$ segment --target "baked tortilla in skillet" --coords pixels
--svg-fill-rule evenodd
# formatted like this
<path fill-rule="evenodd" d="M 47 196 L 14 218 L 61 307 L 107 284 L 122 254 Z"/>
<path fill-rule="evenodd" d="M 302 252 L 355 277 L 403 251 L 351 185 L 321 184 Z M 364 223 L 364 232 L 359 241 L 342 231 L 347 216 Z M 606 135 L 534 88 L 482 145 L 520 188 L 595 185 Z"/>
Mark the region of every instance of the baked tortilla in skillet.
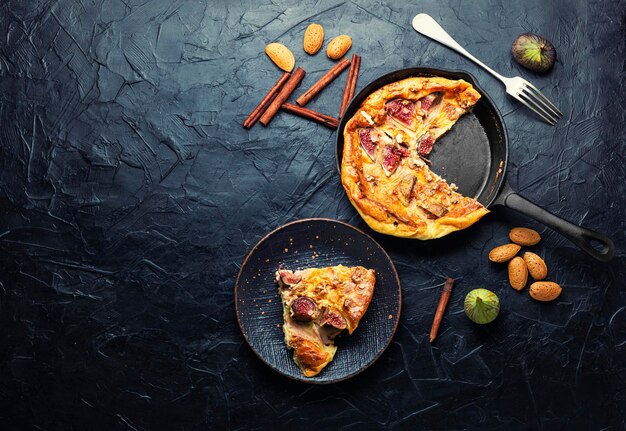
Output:
<path fill-rule="evenodd" d="M 372 93 L 385 85 L 411 77 L 427 77 L 438 76 L 455 80 L 462 79 L 472 84 L 482 96 L 471 111 L 461 117 L 450 131 L 444 136 L 445 144 L 436 144 L 429 158 L 433 165 L 431 169 L 449 182 L 457 184 L 461 194 L 475 198 L 487 208 L 500 205 L 514 209 L 542 223 L 566 237 L 593 257 L 601 261 L 608 261 L 614 256 L 614 246 L 611 240 L 604 235 L 568 222 L 527 200 L 513 191 L 505 178 L 508 156 L 508 137 L 502 116 L 490 97 L 478 86 L 473 76 L 466 72 L 429 68 L 408 68 L 389 73 L 373 81 L 360 91 L 349 104 L 339 125 L 336 148 L 337 164 L 340 172 L 344 141 L 343 131 L 347 123 L 356 113 L 366 98 Z"/>

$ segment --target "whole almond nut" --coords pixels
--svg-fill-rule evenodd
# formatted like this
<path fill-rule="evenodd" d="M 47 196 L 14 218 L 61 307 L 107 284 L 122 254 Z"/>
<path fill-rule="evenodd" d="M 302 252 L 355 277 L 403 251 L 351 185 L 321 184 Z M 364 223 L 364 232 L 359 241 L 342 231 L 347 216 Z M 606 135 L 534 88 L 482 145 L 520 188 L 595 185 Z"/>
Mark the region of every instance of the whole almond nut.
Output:
<path fill-rule="evenodd" d="M 311 55 L 317 53 L 322 46 L 324 38 L 324 31 L 322 26 L 318 24 L 310 24 L 307 28 L 304 34 L 304 39 L 303 43 L 305 52 Z"/>
<path fill-rule="evenodd" d="M 352 44 L 352 39 L 347 35 L 341 35 L 336 37 L 328 44 L 326 52 L 328 57 L 334 60 L 337 60 L 343 56 L 350 48 Z"/>
<path fill-rule="evenodd" d="M 489 260 L 493 262 L 500 263 L 506 262 L 513 258 L 520 250 L 522 248 L 516 244 L 507 244 L 494 248 L 489 254 Z"/>
<path fill-rule="evenodd" d="M 541 257 L 534 253 L 530 252 L 524 252 L 523 258 L 526 263 L 529 272 L 532 278 L 536 281 L 545 279 L 548 271 L 547 266 L 545 262 Z"/>
<path fill-rule="evenodd" d="M 516 290 L 522 290 L 525 286 L 528 279 L 528 271 L 527 266 L 524 260 L 520 257 L 514 257 L 508 264 L 508 268 L 509 282 L 512 288 Z"/>
<path fill-rule="evenodd" d="M 525 246 L 530 246 L 535 245 L 540 242 L 541 238 L 538 232 L 532 229 L 520 227 L 516 227 L 511 230 L 509 234 L 511 241 L 517 244 Z"/>
<path fill-rule="evenodd" d="M 551 301 L 557 298 L 561 293 L 562 289 L 557 283 L 546 281 L 538 281 L 531 284 L 529 292 L 532 298 L 538 301 Z"/>
<path fill-rule="evenodd" d="M 291 72 L 295 65 L 295 59 L 293 53 L 285 46 L 279 43 L 271 43 L 266 46 L 265 51 L 269 58 L 281 69 L 287 72 Z"/>

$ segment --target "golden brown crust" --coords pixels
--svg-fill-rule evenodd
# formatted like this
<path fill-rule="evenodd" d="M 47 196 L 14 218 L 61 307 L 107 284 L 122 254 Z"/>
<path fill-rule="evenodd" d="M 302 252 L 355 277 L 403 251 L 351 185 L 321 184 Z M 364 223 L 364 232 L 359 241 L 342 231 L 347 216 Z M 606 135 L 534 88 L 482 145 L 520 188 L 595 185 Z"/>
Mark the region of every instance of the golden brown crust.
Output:
<path fill-rule="evenodd" d="M 352 334 L 367 310 L 373 296 L 375 281 L 375 271 L 361 266 L 349 267 L 339 265 L 334 267 L 312 268 L 294 272 L 280 269 L 277 274 L 283 304 L 285 343 L 294 350 L 294 360 L 302 370 L 303 374 L 308 377 L 316 375 L 333 359 L 336 349 L 331 339 L 345 328 Z M 294 320 L 292 306 L 295 299 L 304 297 L 316 303 L 317 310 L 312 321 L 305 322 Z M 335 314 L 339 327 L 327 326 L 323 319 L 326 313 Z"/>
<path fill-rule="evenodd" d="M 294 349 L 294 360 L 302 370 L 305 376 L 310 377 L 317 375 L 326 365 L 332 361 L 334 355 L 326 351 L 316 343 L 310 340 L 296 335 L 290 339 L 289 346 Z"/>
<path fill-rule="evenodd" d="M 431 171 L 418 154 L 421 141 L 429 134 L 433 142 L 451 128 L 461 115 L 465 113 L 481 97 L 470 84 L 462 80 L 454 81 L 442 78 L 409 78 L 388 85 L 371 94 L 348 122 L 344 130 L 344 145 L 341 171 L 342 183 L 351 202 L 370 227 L 379 232 L 396 236 L 424 239 L 437 238 L 472 225 L 488 212 L 481 204 L 474 199 L 463 196 L 456 192 L 456 188 Z M 387 103 L 411 103 L 415 111 L 402 121 L 386 111 Z M 389 147 L 402 154 L 396 170 L 384 170 L 382 161 L 387 159 L 385 152 Z M 369 154 L 361 144 L 359 130 L 372 140 Z M 432 107 L 426 108 L 425 99 L 434 100 Z"/>

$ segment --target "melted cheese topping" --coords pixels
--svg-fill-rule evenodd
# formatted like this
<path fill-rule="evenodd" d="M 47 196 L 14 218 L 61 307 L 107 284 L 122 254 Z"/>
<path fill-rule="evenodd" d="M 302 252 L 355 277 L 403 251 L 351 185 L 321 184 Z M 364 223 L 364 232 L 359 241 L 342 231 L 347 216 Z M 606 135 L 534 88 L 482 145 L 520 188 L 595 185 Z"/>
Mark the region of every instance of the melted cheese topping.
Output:
<path fill-rule="evenodd" d="M 301 369 L 306 377 L 317 375 L 333 358 L 337 348 L 331 339 L 342 330 L 323 325 L 322 316 L 324 312 L 330 311 L 342 317 L 350 334 L 355 330 L 366 311 L 373 295 L 375 280 L 375 272 L 362 267 L 347 267 L 340 265 L 334 267 L 312 268 L 294 272 L 284 271 L 298 281 L 291 284 L 285 283 L 278 270 L 277 275 L 283 307 L 285 343 L 294 350 L 294 360 Z M 316 305 L 316 316 L 312 321 L 306 322 L 296 321 L 293 317 L 292 305 L 294 300 L 302 297 L 310 298 Z"/>
<path fill-rule="evenodd" d="M 461 115 L 477 102 L 481 95 L 468 83 L 462 80 L 454 81 L 442 78 L 410 78 L 387 85 L 371 94 L 365 101 L 357 113 L 347 124 L 344 131 L 344 148 L 341 171 L 343 184 L 352 203 L 371 228 L 382 233 L 425 240 L 440 237 L 473 224 L 488 212 L 479 202 L 472 198 L 462 196 L 442 178 L 431 171 L 418 154 L 422 140 L 429 136 L 435 141 L 452 127 Z M 408 125 L 385 110 L 387 102 L 399 100 L 412 102 L 416 107 Z M 365 128 L 382 137 L 376 144 L 376 148 L 368 154 L 360 143 L 359 130 Z M 389 169 L 383 162 L 389 158 L 387 145 L 392 145 L 403 154 L 397 167 Z M 421 105 L 426 96 L 433 101 L 432 106 Z"/>

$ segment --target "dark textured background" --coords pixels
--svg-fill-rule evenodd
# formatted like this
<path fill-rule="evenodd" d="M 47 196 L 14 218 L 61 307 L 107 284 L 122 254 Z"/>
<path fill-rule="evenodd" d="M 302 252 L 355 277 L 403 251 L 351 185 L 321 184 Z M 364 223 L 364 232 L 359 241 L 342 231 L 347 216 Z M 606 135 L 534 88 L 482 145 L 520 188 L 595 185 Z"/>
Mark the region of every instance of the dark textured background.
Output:
<path fill-rule="evenodd" d="M 0 416 L 4 429 L 346 429 L 526 429 L 624 429 L 626 404 L 625 180 L 625 6 L 623 1 L 432 1 L 386 4 L 370 1 L 239 2 L 102 0 L 64 1 L 2 1 L 0 16 Z M 470 70 L 503 111 L 511 140 L 509 180 L 515 189 L 553 212 L 612 236 L 618 252 L 611 264 L 597 263 L 558 235 L 506 209 L 498 210 L 470 229 L 436 241 L 422 243 L 373 235 L 393 257 L 404 288 L 400 326 L 387 352 L 369 369 L 352 379 L 332 386 L 310 386 L 280 377 L 257 359 L 243 340 L 234 318 L 233 289 L 235 277 L 248 250 L 271 229 L 294 219 L 318 216 L 341 219 L 369 231 L 346 200 L 334 163 L 334 131 L 281 112 L 267 128 L 242 129 L 241 122 L 281 74 L 262 53 L 266 43 L 277 40 L 291 47 L 307 75 L 297 96 L 333 64 L 322 53 L 310 58 L 301 49 L 302 34 L 310 21 L 323 24 L 328 39 L 343 32 L 354 37 L 353 51 L 363 56 L 359 88 L 381 74 L 410 65 Z M 540 304 L 507 286 L 505 269 L 487 263 L 489 249 L 506 241 L 508 229 L 516 224 L 536 227 L 545 238 L 537 248 L 550 267 L 550 278 L 562 284 L 564 294 L 553 304 Z M 566 114 L 556 127 L 547 126 L 509 99 L 497 81 L 449 50 L 414 33 L 409 23 L 417 12 L 429 12 L 467 48 L 503 74 L 522 74 L 544 89 Z M 509 47 L 516 34 L 534 30 L 555 42 L 560 59 L 551 73 L 543 77 L 521 70 L 511 59 Z M 499 293 L 503 312 L 494 324 L 481 328 L 470 323 L 461 310 L 464 294 L 474 287 L 487 287 Z M 431 347 L 426 336 L 445 276 L 460 277 L 436 343 Z M 346 72 L 310 105 L 333 115 L 339 107 Z"/>

